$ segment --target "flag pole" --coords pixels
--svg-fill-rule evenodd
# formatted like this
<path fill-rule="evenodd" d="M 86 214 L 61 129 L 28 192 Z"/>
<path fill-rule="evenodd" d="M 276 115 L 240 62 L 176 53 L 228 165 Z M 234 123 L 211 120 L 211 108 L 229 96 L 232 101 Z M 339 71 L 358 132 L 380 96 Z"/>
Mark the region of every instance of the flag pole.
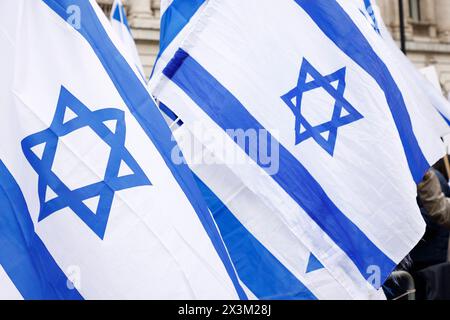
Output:
<path fill-rule="evenodd" d="M 402 53 L 403 52 L 406 56 L 407 52 L 406 45 L 405 26 L 404 7 L 404 5 L 403 0 L 399 0 L 399 9 L 400 29 L 400 41 Z"/>

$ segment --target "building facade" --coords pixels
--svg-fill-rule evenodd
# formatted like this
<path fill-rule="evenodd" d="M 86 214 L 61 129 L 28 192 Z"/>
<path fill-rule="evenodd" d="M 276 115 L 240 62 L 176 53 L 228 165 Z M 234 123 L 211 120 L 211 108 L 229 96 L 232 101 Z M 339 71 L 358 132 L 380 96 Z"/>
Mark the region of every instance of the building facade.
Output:
<path fill-rule="evenodd" d="M 406 31 L 406 45 L 408 57 L 419 67 L 434 65 L 438 73 L 440 84 L 445 94 L 450 94 L 450 0 L 403 0 Z M 149 74 L 158 52 L 159 40 L 160 0 L 123 0 L 126 7 L 129 21 L 147 75 Z M 395 39 L 400 40 L 400 27 L 399 8 L 397 0 L 377 0 L 386 24 L 390 29 Z M 112 0 L 97 0 L 107 15 L 111 8 Z"/>

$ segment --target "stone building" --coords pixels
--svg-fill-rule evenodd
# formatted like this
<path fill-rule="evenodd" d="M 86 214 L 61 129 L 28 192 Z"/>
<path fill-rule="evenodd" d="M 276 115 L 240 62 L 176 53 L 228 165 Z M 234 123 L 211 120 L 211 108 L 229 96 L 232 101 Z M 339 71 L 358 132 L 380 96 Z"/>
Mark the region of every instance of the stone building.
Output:
<path fill-rule="evenodd" d="M 434 65 L 438 72 L 440 83 L 445 94 L 450 93 L 450 0 L 403 0 L 404 4 L 407 46 L 408 57 L 419 67 Z M 128 17 L 146 73 L 149 74 L 158 51 L 160 8 L 160 0 L 123 0 L 127 10 Z M 386 24 L 391 30 L 396 40 L 400 39 L 400 24 L 398 0 L 377 0 Z M 111 8 L 112 0 L 97 0 L 108 15 Z"/>

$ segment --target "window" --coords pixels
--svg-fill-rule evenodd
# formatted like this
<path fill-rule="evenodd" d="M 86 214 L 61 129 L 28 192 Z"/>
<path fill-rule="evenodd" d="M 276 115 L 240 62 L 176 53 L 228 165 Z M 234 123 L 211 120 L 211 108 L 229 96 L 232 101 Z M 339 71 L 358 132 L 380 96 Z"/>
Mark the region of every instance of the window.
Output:
<path fill-rule="evenodd" d="M 421 5 L 420 0 L 409 0 L 409 10 L 410 10 L 409 14 L 410 18 L 414 21 L 421 21 L 422 17 L 421 16 Z"/>

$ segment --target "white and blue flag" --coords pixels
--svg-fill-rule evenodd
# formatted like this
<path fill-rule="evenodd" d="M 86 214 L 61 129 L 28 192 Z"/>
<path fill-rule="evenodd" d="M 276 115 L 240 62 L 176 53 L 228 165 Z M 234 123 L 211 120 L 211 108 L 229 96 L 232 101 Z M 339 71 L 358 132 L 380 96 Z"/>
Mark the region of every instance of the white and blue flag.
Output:
<path fill-rule="evenodd" d="M 415 95 L 422 101 L 421 105 L 423 109 L 422 116 L 432 117 L 436 120 L 433 127 L 440 132 L 441 136 L 448 135 L 450 128 L 450 103 L 445 98 L 440 90 L 424 77 L 408 58 L 402 53 L 393 39 L 381 16 L 380 8 L 377 5 L 375 0 L 356 0 L 354 4 L 359 5 L 360 10 L 367 19 L 372 27 L 385 41 L 388 50 L 391 50 L 392 58 L 396 60 L 398 64 L 405 74 L 405 80 L 409 81 L 408 89 L 410 94 Z M 354 19 L 361 28 L 368 38 L 374 36 L 362 23 L 361 19 Z M 436 119 L 435 111 L 444 119 Z"/>
<path fill-rule="evenodd" d="M 176 146 L 171 140 L 171 133 L 160 114 L 133 62 L 129 60 L 121 44 L 115 41 L 110 24 L 94 0 L 3 1 L 0 5 L 0 45 L 2 52 L 0 63 L 0 98 L 2 102 L 0 162 L 0 298 L 51 299 L 227 299 L 246 298 L 214 222 L 188 168 L 172 163 L 171 152 Z"/>
<path fill-rule="evenodd" d="M 133 62 L 138 69 L 142 77 L 145 78 L 144 71 L 132 33 L 131 29 L 128 23 L 125 8 L 121 0 L 114 0 L 112 7 L 110 18 L 111 24 L 113 29 L 116 33 L 120 40 L 129 57 L 129 60 Z"/>
<path fill-rule="evenodd" d="M 425 115 L 415 95 L 408 88 L 409 84 L 395 60 L 379 35 L 369 38 L 361 30 L 355 19 L 365 19 L 358 8 L 349 1 L 309 0 L 280 0 L 275 7 L 270 0 L 255 0 L 240 2 L 210 0 L 162 75 L 152 79 L 150 86 L 152 92 L 161 102 L 171 107 L 184 123 L 183 129 L 187 130 L 240 180 L 251 193 L 266 206 L 280 226 L 280 233 L 290 233 L 292 242 L 274 241 L 278 229 L 267 229 L 263 211 L 254 212 L 257 218 L 250 219 L 244 210 L 230 210 L 253 236 L 293 273 L 291 266 L 277 253 L 292 249 L 293 244 L 302 244 L 339 283 L 352 298 L 363 298 L 368 296 L 367 281 L 378 289 L 395 267 L 421 239 L 425 226 L 416 203 L 416 185 L 428 168 L 442 156 L 444 151 L 438 130 L 433 129 L 434 116 Z M 256 150 L 239 143 L 235 132 L 240 130 L 248 135 L 266 133 L 266 139 L 257 140 Z M 279 147 L 276 169 L 267 166 L 262 155 L 274 145 Z M 227 207 L 226 198 L 235 194 L 219 194 L 221 189 L 212 187 L 206 175 L 200 178 Z M 235 157 L 231 160 L 226 160 L 230 153 Z"/>
<path fill-rule="evenodd" d="M 195 160 L 213 156 L 185 127 L 181 128 L 183 121 L 168 107 L 159 101 L 159 106 L 171 127 L 206 199 L 210 209 L 220 230 L 240 278 L 249 297 L 259 299 L 352 299 L 345 289 L 301 242 L 291 234 L 279 219 L 278 215 L 273 213 L 225 164 L 217 161 L 212 165 Z M 176 33 L 180 27 L 179 16 L 190 23 L 181 26 L 187 30 L 195 23 L 198 11 L 192 9 L 201 2 L 194 0 L 184 0 L 183 6 L 175 5 L 170 10 L 176 10 L 177 14 L 164 14 L 173 2 L 162 0 L 161 5 L 161 48 L 167 42 L 171 43 L 171 52 L 164 55 L 170 59 L 188 32 L 180 30 L 180 37 L 167 36 Z M 382 294 L 369 289 L 358 298 L 382 298 Z M 254 230 L 248 219 L 257 219 L 265 222 L 259 225 L 260 230 Z M 158 68 L 162 71 L 164 61 L 160 60 Z M 198 151 L 193 145 L 199 145 Z"/>
<path fill-rule="evenodd" d="M 153 69 L 152 76 L 156 75 L 160 75 L 163 70 L 175 53 L 192 25 L 196 22 L 208 0 L 161 0 L 160 11 L 161 16 L 160 31 L 160 49 Z"/>
<path fill-rule="evenodd" d="M 241 177 L 237 175 L 222 161 L 214 157 L 213 153 L 200 143 L 189 130 L 186 124 L 174 130 L 174 134 L 185 157 L 196 178 L 200 188 L 219 228 L 231 258 L 248 297 L 256 299 L 293 299 L 312 300 L 316 299 L 325 300 L 335 299 L 344 300 L 355 298 L 364 299 L 382 299 L 384 294 L 375 291 L 372 287 L 363 288 L 357 296 L 350 294 L 300 241 L 285 223 L 276 209 L 265 204 L 263 200 L 245 184 Z M 205 164 L 204 159 L 211 159 Z"/>
<path fill-rule="evenodd" d="M 161 0 L 160 5 L 160 13 L 161 17 L 160 28 L 160 50 L 155 62 L 151 77 L 156 75 L 160 76 L 163 70 L 178 49 L 181 43 L 188 32 L 190 27 L 194 24 L 208 0 Z M 173 110 L 158 100 L 158 105 L 171 129 L 175 129 L 183 124 L 183 122 L 173 111 Z"/>

